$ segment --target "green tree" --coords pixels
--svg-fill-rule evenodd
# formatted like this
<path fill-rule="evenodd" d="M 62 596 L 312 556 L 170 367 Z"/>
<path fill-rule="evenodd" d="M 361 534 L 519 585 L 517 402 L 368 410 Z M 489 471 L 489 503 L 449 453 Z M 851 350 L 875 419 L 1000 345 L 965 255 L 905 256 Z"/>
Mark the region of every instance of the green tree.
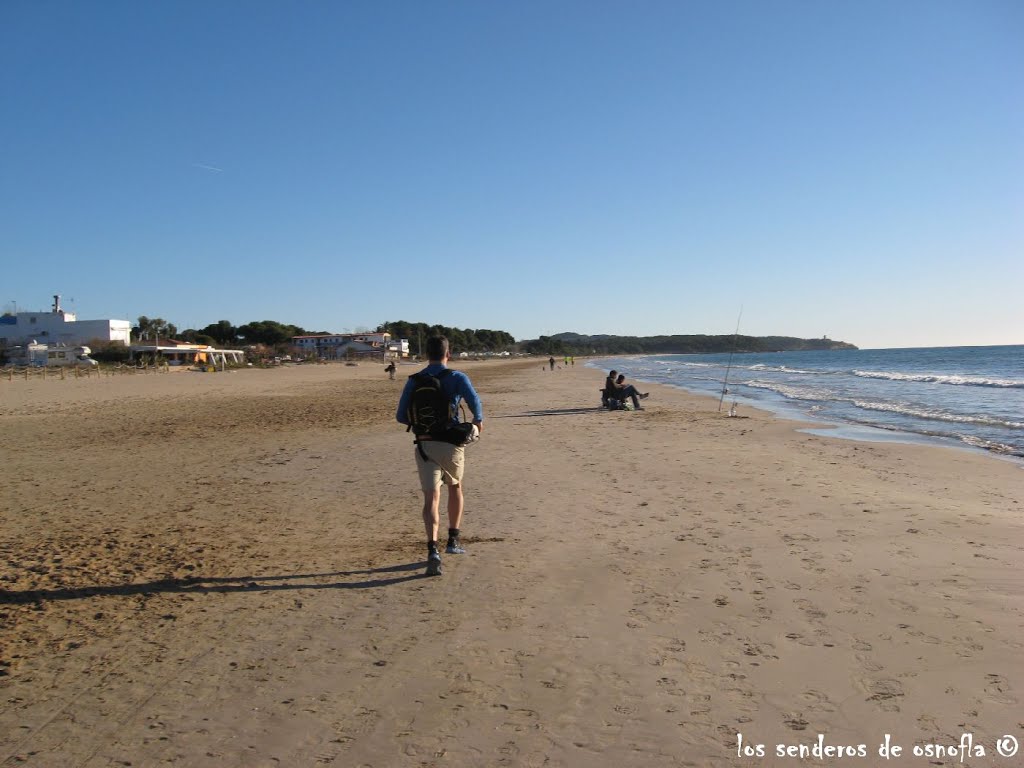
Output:
<path fill-rule="evenodd" d="M 139 339 L 144 339 L 152 343 L 161 338 L 167 339 L 174 338 L 177 334 L 177 329 L 175 325 L 166 321 L 162 318 L 150 318 L 146 316 L 140 316 L 136 324 L 132 329 L 132 334 Z"/>
<path fill-rule="evenodd" d="M 237 335 L 243 339 L 248 344 L 266 344 L 272 346 L 291 343 L 293 337 L 297 335 L 304 335 L 303 329 L 297 326 L 284 324 L 270 320 L 264 320 L 248 323 L 237 328 Z"/>
<path fill-rule="evenodd" d="M 197 333 L 202 334 L 213 339 L 217 343 L 223 345 L 233 344 L 237 337 L 237 329 L 227 320 L 219 320 L 217 323 L 211 324 L 197 331 Z"/>

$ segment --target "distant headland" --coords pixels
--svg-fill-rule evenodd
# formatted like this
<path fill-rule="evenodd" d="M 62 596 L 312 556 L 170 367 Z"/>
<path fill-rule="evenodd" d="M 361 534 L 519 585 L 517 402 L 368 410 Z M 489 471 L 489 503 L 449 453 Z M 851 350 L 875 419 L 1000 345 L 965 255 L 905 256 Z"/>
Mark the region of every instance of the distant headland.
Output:
<path fill-rule="evenodd" d="M 520 342 L 521 351 L 534 354 L 576 355 L 609 354 L 707 354 L 735 352 L 739 353 L 855 349 L 859 348 L 852 344 L 827 338 L 807 339 L 784 336 L 771 336 L 757 337 L 741 335 L 665 335 L 641 337 L 605 335 L 586 335 L 570 332 L 556 334 Z"/>

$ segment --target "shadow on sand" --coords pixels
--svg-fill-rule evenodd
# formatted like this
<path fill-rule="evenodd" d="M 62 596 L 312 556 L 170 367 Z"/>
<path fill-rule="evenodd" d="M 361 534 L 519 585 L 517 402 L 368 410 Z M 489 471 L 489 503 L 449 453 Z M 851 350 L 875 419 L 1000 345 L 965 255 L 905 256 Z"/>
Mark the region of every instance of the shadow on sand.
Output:
<path fill-rule="evenodd" d="M 218 593 L 334 589 L 371 589 L 425 578 L 423 561 L 388 567 L 327 573 L 272 576 L 209 577 L 197 576 L 129 584 L 62 588 L 45 590 L 10 591 L 0 588 L 0 604 L 20 604 L 79 599 L 101 596 L 116 596 L 151 595 L 159 593 Z M 357 576 L 377 577 L 355 581 L 307 582 L 311 579 L 336 579 Z M 403 574 L 381 578 L 382 574 Z"/>
<path fill-rule="evenodd" d="M 490 418 L 527 418 L 549 416 L 578 415 L 585 414 L 591 414 L 605 410 L 603 407 L 597 406 L 585 408 L 569 408 L 529 411 L 518 414 L 510 414 L 494 416 Z"/>

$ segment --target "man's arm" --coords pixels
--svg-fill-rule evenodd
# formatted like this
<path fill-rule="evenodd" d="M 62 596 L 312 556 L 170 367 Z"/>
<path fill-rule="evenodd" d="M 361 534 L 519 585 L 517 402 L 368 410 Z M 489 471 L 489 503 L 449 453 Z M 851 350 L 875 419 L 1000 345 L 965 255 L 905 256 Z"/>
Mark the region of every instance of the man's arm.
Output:
<path fill-rule="evenodd" d="M 459 378 L 458 383 L 459 385 L 458 392 L 466 402 L 474 417 L 473 421 L 482 431 L 483 411 L 481 401 L 470 380 L 464 373 Z"/>
<path fill-rule="evenodd" d="M 411 398 L 413 388 L 412 381 L 408 380 L 405 385 L 397 407 L 396 416 L 396 420 L 401 424 L 409 425 L 408 410 Z"/>

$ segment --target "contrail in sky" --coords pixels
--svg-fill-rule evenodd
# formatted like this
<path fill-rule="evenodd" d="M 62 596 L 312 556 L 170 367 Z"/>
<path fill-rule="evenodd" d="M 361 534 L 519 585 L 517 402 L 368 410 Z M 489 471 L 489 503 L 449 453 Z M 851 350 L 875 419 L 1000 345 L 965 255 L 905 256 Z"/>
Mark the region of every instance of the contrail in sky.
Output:
<path fill-rule="evenodd" d="M 202 169 L 208 170 L 214 172 L 223 172 L 223 169 L 216 167 L 200 163 L 193 163 L 193 166 Z"/>

